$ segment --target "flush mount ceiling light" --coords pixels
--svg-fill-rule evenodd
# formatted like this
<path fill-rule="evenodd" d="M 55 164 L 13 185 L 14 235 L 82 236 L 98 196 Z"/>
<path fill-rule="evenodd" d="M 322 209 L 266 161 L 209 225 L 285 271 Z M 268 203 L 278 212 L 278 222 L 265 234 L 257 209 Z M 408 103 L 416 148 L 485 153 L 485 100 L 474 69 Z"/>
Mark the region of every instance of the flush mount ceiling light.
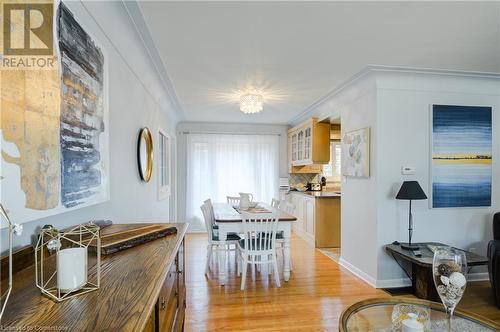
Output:
<path fill-rule="evenodd" d="M 254 93 L 247 93 L 240 96 L 240 109 L 243 113 L 250 114 L 261 112 L 263 109 L 263 99 L 262 95 Z"/>

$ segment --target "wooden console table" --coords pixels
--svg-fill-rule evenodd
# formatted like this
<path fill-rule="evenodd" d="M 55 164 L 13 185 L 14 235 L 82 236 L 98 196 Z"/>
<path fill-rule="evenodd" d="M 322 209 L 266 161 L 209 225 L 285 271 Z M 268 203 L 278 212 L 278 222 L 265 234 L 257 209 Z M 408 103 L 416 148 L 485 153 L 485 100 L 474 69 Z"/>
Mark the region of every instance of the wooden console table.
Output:
<path fill-rule="evenodd" d="M 384 247 L 386 251 L 393 257 L 412 281 L 412 288 L 413 294 L 419 298 L 441 302 L 435 288 L 432 272 L 433 252 L 426 245 L 442 246 L 446 246 L 445 244 L 434 242 L 426 242 L 424 243 L 416 243 L 415 245 L 419 246 L 422 256 L 418 257 L 411 251 L 402 249 L 400 244 L 389 244 Z M 485 257 L 466 251 L 465 251 L 467 262 L 469 269 L 474 266 L 487 265 L 489 260 Z"/>
<path fill-rule="evenodd" d="M 184 324 L 185 298 L 184 251 L 184 238 L 187 228 L 187 224 L 169 224 L 177 228 L 177 234 L 158 239 L 135 247 L 102 257 L 101 266 L 101 286 L 98 290 L 69 299 L 60 303 L 56 303 L 41 294 L 40 290 L 36 287 L 34 266 L 30 266 L 14 274 L 14 287 L 1 323 L 1 328 L 14 330 L 89 331 L 182 331 Z"/>

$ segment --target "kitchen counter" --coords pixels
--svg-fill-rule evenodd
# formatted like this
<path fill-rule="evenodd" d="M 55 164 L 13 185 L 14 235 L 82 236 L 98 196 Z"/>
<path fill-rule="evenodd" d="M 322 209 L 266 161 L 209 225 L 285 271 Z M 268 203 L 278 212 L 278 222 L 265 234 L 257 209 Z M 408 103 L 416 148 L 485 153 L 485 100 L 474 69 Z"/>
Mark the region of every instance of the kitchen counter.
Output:
<path fill-rule="evenodd" d="M 297 191 L 290 191 L 291 194 L 297 194 L 315 198 L 340 198 L 341 196 L 341 192 L 329 191 L 307 191 L 303 192 Z"/>
<path fill-rule="evenodd" d="M 293 223 L 295 233 L 301 237 L 307 242 L 319 248 L 325 248 L 340 247 L 341 211 L 341 193 L 332 191 L 307 191 L 305 192 L 291 191 L 287 199 L 295 207 L 294 214 L 298 220 Z"/>

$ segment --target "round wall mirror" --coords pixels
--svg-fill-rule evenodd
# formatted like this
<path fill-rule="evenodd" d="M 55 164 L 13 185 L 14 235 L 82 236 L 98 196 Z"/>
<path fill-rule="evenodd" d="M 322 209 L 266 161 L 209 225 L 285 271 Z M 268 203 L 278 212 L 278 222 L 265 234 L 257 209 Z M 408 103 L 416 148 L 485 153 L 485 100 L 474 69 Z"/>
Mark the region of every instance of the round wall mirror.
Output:
<path fill-rule="evenodd" d="M 143 181 L 148 182 L 150 181 L 152 175 L 153 161 L 153 141 L 151 133 L 147 127 L 145 127 L 140 130 L 138 140 L 137 151 L 137 155 L 139 171 L 140 176 Z"/>

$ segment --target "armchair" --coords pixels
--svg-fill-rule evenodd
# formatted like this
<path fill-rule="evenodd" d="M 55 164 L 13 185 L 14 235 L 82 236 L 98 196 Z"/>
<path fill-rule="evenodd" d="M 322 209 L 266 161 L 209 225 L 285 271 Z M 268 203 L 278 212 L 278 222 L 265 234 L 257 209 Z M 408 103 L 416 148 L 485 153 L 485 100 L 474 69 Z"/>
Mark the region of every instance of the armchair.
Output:
<path fill-rule="evenodd" d="M 488 265 L 489 277 L 492 287 L 494 295 L 496 306 L 500 309 L 500 212 L 494 214 L 493 221 L 493 235 L 494 239 L 489 242 L 488 247 Z"/>

